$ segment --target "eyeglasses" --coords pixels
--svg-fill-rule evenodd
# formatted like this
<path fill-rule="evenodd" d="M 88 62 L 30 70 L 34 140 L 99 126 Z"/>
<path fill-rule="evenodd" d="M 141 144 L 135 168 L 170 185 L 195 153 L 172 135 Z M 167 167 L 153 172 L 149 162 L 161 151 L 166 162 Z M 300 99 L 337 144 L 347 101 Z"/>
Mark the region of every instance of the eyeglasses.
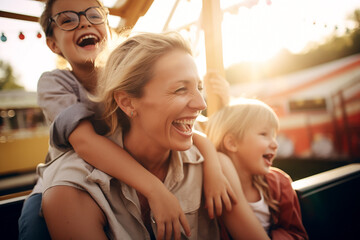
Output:
<path fill-rule="evenodd" d="M 104 23 L 107 17 L 108 12 L 108 8 L 98 7 L 90 7 L 83 11 L 78 12 L 72 11 L 65 11 L 58 13 L 49 19 L 49 24 L 45 35 L 49 35 L 51 29 L 50 28 L 51 23 L 54 22 L 61 29 L 65 31 L 70 31 L 76 29 L 80 24 L 80 15 L 84 15 L 88 21 L 92 24 L 97 25 Z"/>

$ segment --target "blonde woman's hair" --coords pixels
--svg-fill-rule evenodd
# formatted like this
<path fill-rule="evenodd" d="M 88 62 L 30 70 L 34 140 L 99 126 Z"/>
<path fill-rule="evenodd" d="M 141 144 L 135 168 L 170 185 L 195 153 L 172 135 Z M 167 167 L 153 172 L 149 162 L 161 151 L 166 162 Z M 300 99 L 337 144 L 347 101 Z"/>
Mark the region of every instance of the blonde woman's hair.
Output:
<path fill-rule="evenodd" d="M 103 70 L 98 83 L 96 98 L 92 100 L 104 103 L 104 118 L 110 128 L 110 133 L 113 133 L 119 123 L 125 132 L 131 127 L 128 117 L 118 106 L 114 98 L 114 93 L 118 91 L 123 91 L 133 97 L 140 98 L 143 94 L 143 88 L 153 76 L 153 70 L 155 62 L 162 56 L 171 51 L 177 49 L 182 50 L 188 54 L 192 55 L 191 47 L 187 41 L 185 41 L 181 35 L 175 32 L 170 32 L 166 33 L 140 33 L 130 37 L 113 50 L 108 59 Z"/>
<path fill-rule="evenodd" d="M 249 128 L 261 122 L 265 122 L 269 124 L 269 126 L 277 130 L 279 129 L 279 121 L 277 115 L 270 106 L 259 100 L 255 99 L 246 99 L 241 98 L 234 101 L 228 106 L 226 106 L 214 114 L 210 117 L 206 127 L 206 134 L 215 146 L 217 150 L 226 154 L 228 153 L 224 145 L 224 139 L 226 135 L 230 134 L 240 140 L 242 139 Z M 269 206 L 272 213 L 279 211 L 278 206 L 278 202 L 271 196 L 268 185 L 263 175 L 255 175 L 253 178 L 253 182 L 256 188 L 263 193 L 265 201 Z"/>

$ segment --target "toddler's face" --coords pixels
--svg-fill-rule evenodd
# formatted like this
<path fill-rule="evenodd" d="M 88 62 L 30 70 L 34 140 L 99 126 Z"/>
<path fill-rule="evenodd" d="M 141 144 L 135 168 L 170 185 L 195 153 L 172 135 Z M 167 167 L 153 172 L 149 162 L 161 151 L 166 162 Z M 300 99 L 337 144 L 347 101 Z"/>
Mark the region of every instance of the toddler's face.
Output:
<path fill-rule="evenodd" d="M 237 155 L 239 160 L 246 170 L 251 174 L 257 174 L 262 175 L 267 174 L 272 163 L 276 155 L 277 150 L 278 146 L 276 139 L 276 129 L 270 127 L 267 123 L 263 122 L 259 122 L 259 124 L 254 124 L 254 126 L 248 129 L 245 133 L 242 139 L 237 141 L 238 148 Z"/>

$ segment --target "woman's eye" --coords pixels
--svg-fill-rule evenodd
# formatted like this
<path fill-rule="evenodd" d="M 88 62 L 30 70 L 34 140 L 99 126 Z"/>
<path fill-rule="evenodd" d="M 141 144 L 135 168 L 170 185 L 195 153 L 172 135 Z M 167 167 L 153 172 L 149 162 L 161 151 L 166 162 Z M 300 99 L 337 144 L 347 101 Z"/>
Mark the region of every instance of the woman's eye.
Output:
<path fill-rule="evenodd" d="M 183 92 L 187 90 L 185 87 L 181 87 L 181 88 L 176 89 L 175 93 L 179 93 Z"/>

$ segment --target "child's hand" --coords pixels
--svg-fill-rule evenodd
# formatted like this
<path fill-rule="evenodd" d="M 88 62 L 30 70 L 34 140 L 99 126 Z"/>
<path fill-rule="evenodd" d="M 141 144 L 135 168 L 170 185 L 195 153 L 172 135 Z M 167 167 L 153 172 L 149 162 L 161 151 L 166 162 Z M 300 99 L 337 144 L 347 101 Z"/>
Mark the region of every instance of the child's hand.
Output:
<path fill-rule="evenodd" d="M 208 213 L 210 218 L 214 218 L 214 210 L 215 208 L 216 215 L 219 216 L 222 214 L 222 204 L 224 204 L 227 211 L 231 211 L 232 207 L 232 203 L 237 203 L 237 198 L 227 179 L 224 175 L 221 170 L 211 173 L 204 173 L 204 190 L 206 201 L 206 208 L 208 209 Z"/>
<path fill-rule="evenodd" d="M 148 198 L 149 205 L 153 213 L 157 227 L 157 231 L 156 235 L 158 240 L 167 239 L 165 240 L 170 240 L 172 236 L 176 240 L 181 240 L 181 226 L 182 226 L 186 235 L 190 237 L 190 227 L 188 222 L 186 218 L 176 197 L 165 188 L 158 191 L 154 191 Z"/>
<path fill-rule="evenodd" d="M 204 81 L 207 85 L 206 86 L 211 88 L 214 93 L 219 96 L 224 106 L 228 105 L 230 101 L 230 86 L 227 80 L 215 71 L 208 71 L 204 77 Z"/>

